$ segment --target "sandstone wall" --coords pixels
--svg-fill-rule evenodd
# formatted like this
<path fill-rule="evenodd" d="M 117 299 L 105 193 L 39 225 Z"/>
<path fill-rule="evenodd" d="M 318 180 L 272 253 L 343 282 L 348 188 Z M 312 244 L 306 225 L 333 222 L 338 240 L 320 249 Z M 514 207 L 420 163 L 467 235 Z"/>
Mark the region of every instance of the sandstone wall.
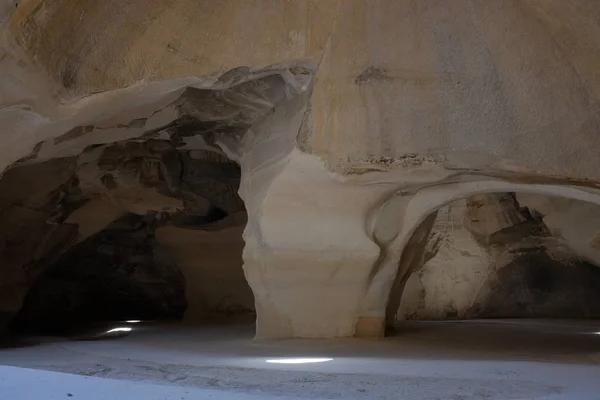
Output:
<path fill-rule="evenodd" d="M 236 225 L 207 231 L 203 230 L 192 230 L 173 227 L 164 227 L 157 230 L 158 246 L 169 254 L 186 279 L 186 295 L 188 306 L 184 320 L 193 323 L 202 323 L 218 317 L 249 315 L 254 314 L 254 298 L 251 290 L 244 276 L 242 255 L 244 244 L 242 236 L 245 225 L 244 217 Z"/>
<path fill-rule="evenodd" d="M 86 209 L 36 214 L 36 226 L 55 225 L 52 215 L 66 216 L 59 226 L 83 226 L 68 242 L 96 232 L 123 212 L 144 213 L 149 210 L 176 214 L 175 223 L 188 227 L 196 212 L 211 220 L 223 210 L 209 209 L 182 186 L 174 152 L 215 152 L 240 165 L 239 191 L 249 218 L 244 233 L 243 269 L 255 299 L 258 337 L 381 336 L 392 287 L 402 289 L 416 264 L 410 260 L 425 252 L 420 237 L 430 229 L 428 216 L 453 200 L 485 193 L 514 191 L 553 195 L 600 204 L 600 178 L 596 157 L 600 149 L 600 26 L 600 3 L 594 0 L 441 1 L 381 0 L 251 1 L 135 0 L 119 3 L 90 0 L 3 0 L 0 6 L 0 171 L 76 157 L 97 157 L 96 149 L 116 143 L 140 148 L 165 140 L 175 149 L 147 163 L 141 186 L 131 173 L 132 159 L 113 157 L 104 169 L 81 158 L 76 168 L 91 195 Z M 19 273 L 0 285 L 18 283 L 24 291 L 35 276 Z M 1 310 L 18 308 L 20 297 L 11 295 L 10 306 L 0 306 Z M 107 195 L 115 209 L 97 201 Z M 90 210 L 99 210 L 103 218 L 89 218 Z M 408 244 L 413 258 L 402 254 Z M 203 191 L 206 201 L 212 190 Z"/>
<path fill-rule="evenodd" d="M 440 319 L 502 317 L 598 317 L 600 310 L 595 306 L 600 295 L 600 271 L 594 259 L 597 228 L 596 217 L 599 209 L 597 205 L 562 198 L 518 193 L 515 198 L 519 202 L 499 207 L 497 202 L 504 196 L 505 202 L 509 201 L 505 195 L 489 195 L 454 202 L 439 211 L 427 247 L 428 253 L 422 263 L 407 281 L 397 319 Z M 531 219 L 531 213 L 539 219 Z"/>

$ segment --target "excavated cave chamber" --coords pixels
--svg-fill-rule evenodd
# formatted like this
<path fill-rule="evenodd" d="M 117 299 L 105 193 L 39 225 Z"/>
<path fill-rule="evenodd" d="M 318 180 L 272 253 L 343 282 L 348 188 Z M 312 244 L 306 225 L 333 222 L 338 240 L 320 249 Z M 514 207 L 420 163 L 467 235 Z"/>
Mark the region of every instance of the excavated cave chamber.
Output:
<path fill-rule="evenodd" d="M 421 250 L 413 260 L 412 272 L 405 283 L 399 308 L 395 316 L 396 321 L 515 318 L 600 319 L 600 255 L 597 244 L 600 209 L 598 205 L 570 199 L 536 194 L 518 193 L 490 193 L 459 200 L 442 207 L 430 222 L 430 230 L 425 242 L 411 244 Z"/>
<path fill-rule="evenodd" d="M 253 295 L 243 276 L 241 254 L 243 247 L 242 233 L 246 219 L 245 207 L 237 192 L 241 174 L 240 167 L 222 154 L 204 150 L 178 150 L 169 140 L 150 140 L 141 142 L 119 142 L 90 148 L 76 159 L 54 160 L 9 171 L 4 177 L 10 181 L 13 175 L 19 175 L 35 189 L 38 171 L 51 170 L 54 165 L 72 165 L 70 175 L 37 206 L 31 203 L 37 196 L 21 199 L 26 203 L 11 206 L 24 215 L 39 215 L 39 219 L 19 218 L 15 223 L 23 228 L 21 240 L 7 237 L 16 232 L 7 229 L 4 234 L 11 246 L 4 250 L 4 270 L 24 270 L 20 286 L 15 283 L 4 291 L 17 297 L 33 281 L 20 310 L 11 323 L 14 330 L 42 332 L 59 331 L 67 327 L 104 321 L 135 320 L 178 320 L 184 318 L 197 323 L 216 315 L 253 314 Z M 14 259 L 27 254 L 29 259 Z"/>
<path fill-rule="evenodd" d="M 293 64 L 253 71 L 245 67 L 235 69 L 208 83 L 195 79 L 154 84 L 132 92 L 99 96 L 74 117 L 75 125 L 62 121 L 45 130 L 44 134 L 56 129 L 54 137 L 37 144 L 31 153 L 13 164 L 0 178 L 0 308 L 1 324 L 8 322 L 17 331 L 46 331 L 96 321 L 132 319 L 182 319 L 193 323 L 242 316 L 244 320 L 255 320 L 254 297 L 242 268 L 243 233 L 251 213 L 247 201 L 260 200 L 260 190 L 269 180 L 253 180 L 253 191 L 243 184 L 243 176 L 278 163 L 293 148 L 312 76 L 310 68 Z"/>

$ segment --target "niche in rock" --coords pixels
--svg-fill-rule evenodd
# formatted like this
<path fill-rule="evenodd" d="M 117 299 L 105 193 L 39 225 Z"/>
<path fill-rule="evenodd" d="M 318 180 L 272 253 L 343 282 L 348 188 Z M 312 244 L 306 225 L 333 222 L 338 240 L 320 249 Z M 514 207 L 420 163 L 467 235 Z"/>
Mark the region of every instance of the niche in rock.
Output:
<path fill-rule="evenodd" d="M 481 318 L 600 318 L 600 252 L 597 244 L 600 222 L 600 206 L 564 198 L 518 193 L 496 193 L 475 196 L 454 202 L 439 210 L 420 262 L 406 283 L 397 317 L 399 321 L 409 319 L 430 320 Z"/>
<path fill-rule="evenodd" d="M 243 230 L 246 222 L 245 206 L 237 193 L 241 176 L 240 167 L 223 155 L 209 150 L 179 150 L 171 140 L 147 140 L 142 142 L 118 142 L 108 145 L 90 147 L 78 158 L 72 182 L 76 185 L 77 202 L 58 224 L 72 227 L 78 236 L 59 258 L 36 270 L 43 271 L 33 284 L 12 324 L 18 330 L 42 332 L 58 331 L 74 325 L 84 325 L 92 322 L 134 319 L 149 320 L 186 320 L 200 323 L 214 317 L 246 315 L 254 319 L 254 298 L 242 271 Z"/>
<path fill-rule="evenodd" d="M 246 206 L 237 193 L 242 170 L 227 154 L 240 161 L 250 154 L 251 173 L 286 154 L 293 146 L 292 134 L 297 129 L 285 129 L 290 122 L 297 123 L 306 103 L 312 79 L 312 65 L 293 65 L 257 70 L 242 66 L 227 72 L 208 86 L 204 80 L 189 79 L 190 86 L 182 87 L 181 80 L 149 84 L 133 92 L 123 91 L 107 103 L 101 96 L 88 103 L 90 120 L 65 120 L 34 147 L 29 155 L 13 163 L 0 180 L 0 300 L 0 328 L 18 313 L 14 326 L 35 325 L 44 318 L 69 323 L 78 320 L 136 318 L 184 318 L 192 322 L 202 322 L 213 316 L 254 316 L 254 298 L 242 269 L 243 231 L 247 222 Z M 167 297 L 140 300 L 160 292 L 149 287 L 132 289 L 137 300 L 121 297 L 109 299 L 113 292 L 107 292 L 104 300 L 118 306 L 105 307 L 72 286 L 85 287 L 95 273 L 106 273 L 97 282 L 119 278 L 120 285 L 171 285 Z M 94 257 L 100 251 L 122 255 L 118 266 L 99 268 L 96 261 L 115 262 L 116 258 Z M 55 292 L 69 299 L 62 305 L 45 299 Z M 253 150 L 260 143 L 260 152 Z"/>

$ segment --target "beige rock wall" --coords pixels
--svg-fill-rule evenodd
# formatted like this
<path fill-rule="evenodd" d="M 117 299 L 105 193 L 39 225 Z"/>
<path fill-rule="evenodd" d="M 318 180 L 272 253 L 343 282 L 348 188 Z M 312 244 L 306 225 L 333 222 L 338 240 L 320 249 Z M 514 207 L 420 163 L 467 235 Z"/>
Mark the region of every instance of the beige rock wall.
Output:
<path fill-rule="evenodd" d="M 412 266 L 400 264 L 404 247 L 427 216 L 452 200 L 483 193 L 519 190 L 598 202 L 600 102 L 600 4 L 593 0 L 443 1 L 377 0 L 253 1 L 135 0 L 120 4 L 88 0 L 22 0 L 0 32 L 0 170 L 20 160 L 27 163 L 80 154 L 86 146 L 123 140 L 145 140 L 150 131 L 157 136 L 170 134 L 167 126 L 183 115 L 204 123 L 188 131 L 187 148 L 220 150 L 242 165 L 241 194 L 249 214 L 244 236 L 244 270 L 256 301 L 258 337 L 323 337 L 382 334 L 391 286 L 408 278 Z M 205 91 L 198 101 L 180 101 L 188 86 Z M 223 132 L 243 121 L 245 132 Z"/>
<path fill-rule="evenodd" d="M 487 251 L 481 244 L 477 242 L 472 233 L 464 226 L 466 214 L 466 204 L 463 199 L 439 209 L 427 249 L 432 252 L 432 257 L 411 274 L 406 284 L 398 312 L 397 320 L 418 319 L 444 319 L 448 317 L 464 318 L 467 312 L 473 305 L 478 296 L 480 290 L 489 290 L 486 281 L 494 267 Z"/>
<path fill-rule="evenodd" d="M 244 224 L 211 231 L 194 230 L 171 227 L 159 228 L 156 233 L 158 246 L 168 253 L 185 277 L 186 283 L 186 297 L 188 304 L 184 320 L 193 323 L 203 323 L 218 315 L 229 315 L 252 314 L 254 310 L 254 300 L 252 292 L 244 276 L 242 254 L 244 244 L 242 237 Z"/>
<path fill-rule="evenodd" d="M 397 317 L 399 321 L 409 319 L 432 320 L 491 317 L 490 308 L 497 308 L 493 312 L 515 317 L 555 316 L 560 317 L 581 316 L 590 310 L 585 305 L 594 303 L 600 289 L 588 290 L 584 281 L 595 282 L 600 276 L 593 240 L 597 231 L 598 205 L 569 199 L 533 194 L 517 193 L 518 203 L 510 204 L 513 200 L 506 194 L 489 194 L 456 201 L 439 210 L 427 248 L 430 255 L 410 276 L 405 287 Z M 486 304 L 495 298 L 508 274 L 512 277 L 512 295 L 504 299 L 501 306 Z M 546 282 L 547 297 L 528 296 L 540 292 L 541 282 Z M 516 299 L 522 302 L 522 312 L 514 311 L 513 304 Z M 540 220 L 531 220 L 530 212 Z M 510 274 L 502 268 L 513 269 Z M 574 285 L 569 281 L 581 279 Z M 538 280 L 531 280 L 532 273 Z M 560 276 L 562 270 L 567 276 Z"/>
<path fill-rule="evenodd" d="M 574 1 L 565 6 L 559 1 L 442 2 L 382 1 L 351 0 L 347 1 L 281 2 L 269 0 L 201 4 L 186 0 L 159 2 L 136 0 L 119 7 L 90 0 L 68 1 L 22 0 L 5 29 L 5 66 L 17 57 L 14 41 L 28 57 L 35 57 L 38 74 L 45 70 L 54 83 L 54 93 L 44 95 L 72 99 L 86 94 L 144 82 L 192 76 L 214 76 L 238 66 L 258 67 L 306 58 L 318 66 L 319 73 L 312 101 L 311 114 L 304 143 L 333 166 L 344 168 L 372 155 L 398 157 L 416 153 L 454 166 L 521 169 L 564 177 L 597 177 L 587 155 L 597 153 L 598 107 L 600 77 L 595 66 L 599 63 L 598 27 L 593 17 L 600 13 L 595 1 Z M 72 35 L 72 26 L 78 26 L 78 35 Z"/>
<path fill-rule="evenodd" d="M 540 213 L 543 220 L 554 236 L 558 238 L 579 257 L 593 264 L 600 265 L 600 207 L 594 204 L 558 197 L 550 197 L 519 193 L 517 197 L 520 204 Z"/>

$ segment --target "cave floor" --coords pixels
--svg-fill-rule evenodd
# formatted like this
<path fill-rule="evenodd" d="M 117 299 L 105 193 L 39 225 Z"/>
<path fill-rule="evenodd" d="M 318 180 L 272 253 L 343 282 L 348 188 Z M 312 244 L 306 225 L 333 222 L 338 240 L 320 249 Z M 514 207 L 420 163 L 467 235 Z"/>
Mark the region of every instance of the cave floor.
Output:
<path fill-rule="evenodd" d="M 357 339 L 252 341 L 253 325 L 208 326 L 198 327 L 175 325 L 137 325 L 128 336 L 117 339 L 90 341 L 51 340 L 47 338 L 31 338 L 20 346 L 0 346 L 0 399 L 126 399 L 143 398 L 147 400 L 196 399 L 406 399 L 410 400 L 451 399 L 549 399 L 600 400 L 600 321 L 532 320 L 502 320 L 496 321 L 442 322 L 407 322 L 397 335 L 381 340 L 361 340 Z M 289 362 L 312 362 L 299 364 L 272 363 L 281 360 Z"/>

